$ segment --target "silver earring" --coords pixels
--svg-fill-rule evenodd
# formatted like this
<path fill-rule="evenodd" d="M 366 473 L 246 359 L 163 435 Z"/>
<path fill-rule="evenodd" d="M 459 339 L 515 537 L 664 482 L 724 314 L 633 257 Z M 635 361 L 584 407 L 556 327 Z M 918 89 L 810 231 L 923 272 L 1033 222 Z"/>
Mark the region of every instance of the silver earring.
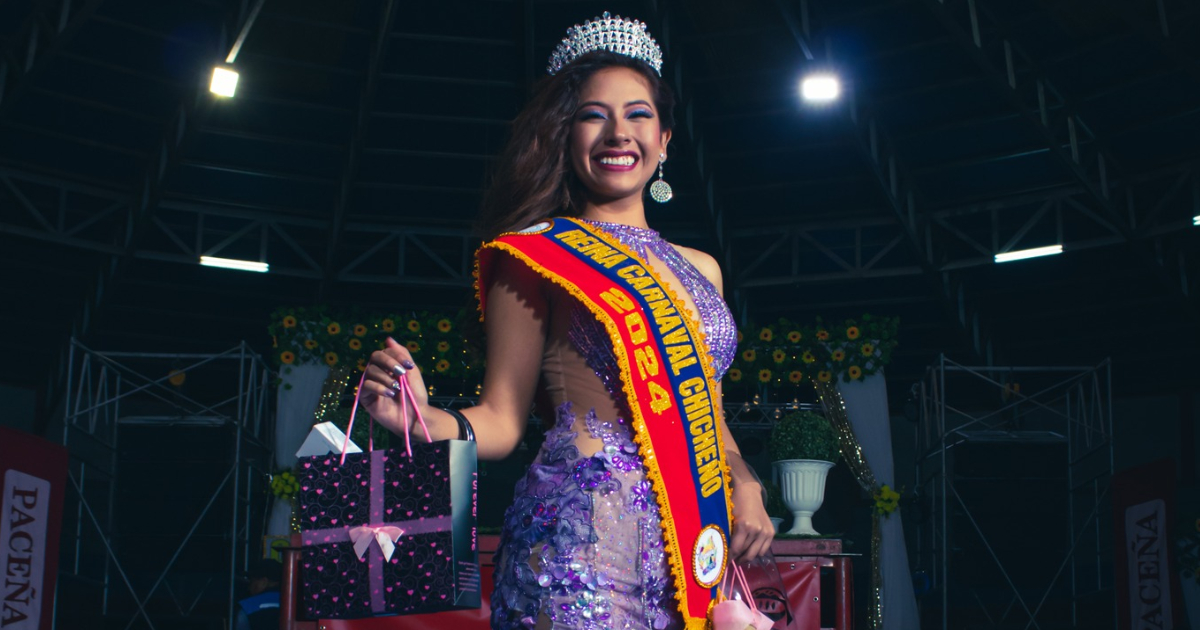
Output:
<path fill-rule="evenodd" d="M 673 192 L 671 187 L 663 178 L 663 165 L 665 161 L 665 155 L 660 153 L 659 172 L 659 178 L 650 185 L 650 194 L 653 200 L 659 203 L 667 203 L 673 196 Z"/>

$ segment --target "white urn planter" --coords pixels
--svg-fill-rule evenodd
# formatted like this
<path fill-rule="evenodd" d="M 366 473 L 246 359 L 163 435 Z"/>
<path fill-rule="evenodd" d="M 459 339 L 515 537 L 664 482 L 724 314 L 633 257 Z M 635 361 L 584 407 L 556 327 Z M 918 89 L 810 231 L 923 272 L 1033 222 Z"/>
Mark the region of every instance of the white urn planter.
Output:
<path fill-rule="evenodd" d="M 793 535 L 821 535 L 812 528 L 811 518 L 823 503 L 827 474 L 833 463 L 828 461 L 795 459 L 774 462 L 780 485 L 784 502 L 793 514 L 793 526 L 786 534 Z"/>

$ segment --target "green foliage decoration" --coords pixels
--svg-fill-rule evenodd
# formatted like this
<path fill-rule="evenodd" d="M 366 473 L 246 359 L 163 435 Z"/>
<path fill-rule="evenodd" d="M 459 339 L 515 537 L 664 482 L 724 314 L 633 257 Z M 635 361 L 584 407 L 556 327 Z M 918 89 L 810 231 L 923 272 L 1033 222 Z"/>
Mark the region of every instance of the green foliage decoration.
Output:
<path fill-rule="evenodd" d="M 797 459 L 803 459 L 827 461 L 836 463 L 841 455 L 836 432 L 831 423 L 821 415 L 807 411 L 797 411 L 784 416 L 773 426 L 769 451 L 774 461 Z"/>

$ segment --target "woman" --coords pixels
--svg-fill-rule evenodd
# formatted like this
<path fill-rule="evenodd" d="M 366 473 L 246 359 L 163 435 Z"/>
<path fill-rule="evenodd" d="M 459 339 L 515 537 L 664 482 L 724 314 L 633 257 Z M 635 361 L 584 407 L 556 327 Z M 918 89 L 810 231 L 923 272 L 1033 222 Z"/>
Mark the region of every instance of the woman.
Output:
<path fill-rule="evenodd" d="M 506 513 L 492 597 L 493 628 L 633 628 L 702 627 L 728 557 L 751 560 L 767 552 L 773 531 L 761 500 L 761 488 L 721 419 L 719 382 L 735 352 L 736 328 L 722 298 L 720 266 L 707 254 L 667 243 L 647 227 L 642 193 L 665 159 L 671 135 L 673 96 L 659 75 L 659 51 L 642 24 L 606 15 L 573 30 L 551 60 L 550 75 L 518 118 L 483 208 L 483 225 L 490 242 L 480 251 L 478 284 L 487 335 L 488 368 L 479 405 L 456 413 L 429 407 L 419 369 L 406 349 L 393 341 L 371 357 L 362 399 L 371 415 L 397 433 L 409 432 L 414 418 L 402 417 L 396 395 L 397 378 L 410 378 L 434 441 L 460 437 L 464 422 L 473 428 L 481 460 L 506 458 L 520 442 L 537 391 L 554 407 L 545 442 Z"/>

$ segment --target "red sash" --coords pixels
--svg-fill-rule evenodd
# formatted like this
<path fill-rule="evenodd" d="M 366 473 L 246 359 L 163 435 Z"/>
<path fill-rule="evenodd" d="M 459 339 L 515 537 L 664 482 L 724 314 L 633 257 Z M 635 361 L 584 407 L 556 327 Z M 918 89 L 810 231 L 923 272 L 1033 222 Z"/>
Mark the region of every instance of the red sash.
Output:
<path fill-rule="evenodd" d="M 494 253 L 504 251 L 576 297 L 608 331 L 621 376 L 622 388 L 628 399 L 636 443 L 658 499 L 666 549 L 679 607 L 689 630 L 705 629 L 728 558 L 728 538 L 732 510 L 714 375 L 707 348 L 683 301 L 678 299 L 647 262 L 605 232 L 573 219 L 559 218 L 524 232 L 504 235 L 480 248 L 477 256 L 476 285 L 484 313 Z"/>

